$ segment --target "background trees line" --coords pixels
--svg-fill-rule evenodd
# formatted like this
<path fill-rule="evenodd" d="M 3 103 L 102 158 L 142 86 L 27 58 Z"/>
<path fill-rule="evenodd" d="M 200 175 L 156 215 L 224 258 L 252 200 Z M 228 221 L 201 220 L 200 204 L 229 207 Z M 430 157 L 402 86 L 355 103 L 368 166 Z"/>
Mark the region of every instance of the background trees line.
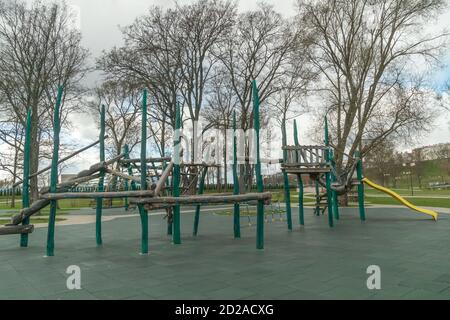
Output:
<path fill-rule="evenodd" d="M 434 111 L 427 102 L 432 98 L 426 89 L 425 75 L 438 62 L 447 42 L 446 31 L 424 34 L 425 28 L 445 6 L 444 0 L 335 0 L 297 1 L 297 15 L 289 20 L 276 12 L 271 5 L 261 2 L 255 10 L 239 13 L 236 1 L 220 0 L 197 0 L 188 5 L 177 5 L 173 8 L 150 7 L 147 13 L 122 30 L 124 45 L 105 52 L 97 59 L 95 68 L 103 72 L 104 82 L 92 92 L 97 98 L 89 103 L 80 104 L 82 78 L 88 70 L 87 61 L 88 53 L 80 44 L 81 33 L 70 28 L 70 15 L 64 3 L 46 4 L 38 0 L 29 10 L 21 2 L 0 0 L 0 82 L 1 127 L 0 138 L 12 148 L 11 158 L 21 159 L 20 137 L 26 106 L 32 107 L 37 131 L 33 133 L 33 171 L 45 155 L 44 141 L 51 140 L 51 111 L 57 85 L 66 86 L 65 102 L 61 110 L 65 121 L 73 110 L 87 106 L 95 116 L 101 102 L 107 107 L 107 127 L 111 155 L 119 153 L 125 143 L 134 146 L 139 142 L 138 123 L 140 119 L 140 91 L 145 87 L 150 91 L 149 126 L 156 153 L 162 156 L 171 154 L 171 131 L 174 125 L 176 104 L 182 105 L 186 129 L 201 118 L 207 122 L 206 130 L 215 127 L 225 130 L 231 127 L 232 111 L 236 110 L 241 129 L 252 128 L 251 81 L 257 78 L 262 106 L 262 123 L 268 128 L 266 142 L 281 136 L 280 124 L 308 111 L 313 115 L 318 144 L 322 141 L 323 116 L 328 115 L 331 129 L 331 142 L 337 148 L 336 157 L 339 170 L 345 171 L 349 164 L 343 153 L 353 154 L 358 149 L 365 156 L 388 139 L 409 137 L 424 129 L 433 121 Z M 419 62 L 427 66 L 419 71 L 413 66 Z M 20 168 L 17 163 L 4 169 Z"/>

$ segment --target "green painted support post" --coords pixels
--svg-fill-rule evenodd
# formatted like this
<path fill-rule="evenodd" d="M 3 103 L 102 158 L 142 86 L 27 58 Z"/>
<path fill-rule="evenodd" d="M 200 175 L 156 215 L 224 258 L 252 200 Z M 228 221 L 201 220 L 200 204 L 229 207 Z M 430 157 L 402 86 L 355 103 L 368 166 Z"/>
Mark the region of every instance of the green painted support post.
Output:
<path fill-rule="evenodd" d="M 284 193 L 286 209 L 286 213 L 287 219 L 288 229 L 291 230 L 293 229 L 292 224 L 292 213 L 291 208 L 290 189 L 289 178 L 287 172 L 283 171 L 284 189 Z M 286 124 L 284 120 L 283 119 L 282 126 L 282 142 L 283 146 L 287 146 L 287 139 Z M 283 160 L 286 164 L 288 155 L 287 150 L 283 149 Z"/>
<path fill-rule="evenodd" d="M 99 139 L 100 143 L 99 145 L 100 149 L 99 154 L 100 162 L 105 162 L 105 120 L 106 110 L 103 104 L 100 111 L 100 132 Z M 96 201 L 96 241 L 97 245 L 102 245 L 102 216 L 103 198 L 97 198 Z M 98 183 L 98 192 L 104 192 L 104 176 L 105 174 L 103 170 L 100 173 L 100 177 Z"/>
<path fill-rule="evenodd" d="M 332 199 L 331 180 L 331 176 L 330 172 L 325 173 L 326 179 L 326 186 L 327 198 L 328 214 L 328 218 L 329 226 L 332 227 L 334 226 L 333 217 Z M 328 148 L 329 146 L 329 141 L 328 122 L 326 116 L 325 119 L 325 146 Z M 331 162 L 330 154 L 330 150 L 326 149 L 325 152 L 325 158 L 328 164 Z"/>
<path fill-rule="evenodd" d="M 254 111 L 253 109 L 254 117 L 254 128 L 255 132 L 256 144 L 256 163 L 255 168 L 257 187 L 257 191 L 260 193 L 264 192 L 264 188 L 261 170 L 260 147 L 260 115 L 259 111 L 260 105 L 258 90 L 256 80 L 253 80 L 253 95 Z M 257 241 L 256 245 L 257 249 L 264 249 L 264 224 L 265 220 L 264 213 L 264 200 L 258 200 L 257 205 Z"/>
<path fill-rule="evenodd" d="M 236 195 L 240 194 L 240 190 L 238 173 L 237 166 L 238 168 L 237 153 L 237 141 L 236 113 L 237 112 L 233 111 L 233 168 L 232 166 L 233 174 L 233 194 Z M 234 207 L 234 217 L 233 221 L 234 237 L 239 238 L 241 237 L 240 216 L 240 204 L 235 202 Z"/>
<path fill-rule="evenodd" d="M 300 225 L 304 226 L 305 225 L 304 220 L 304 187 L 301 174 L 298 174 L 297 177 L 299 193 L 299 221 Z M 295 146 L 299 146 L 298 132 L 297 123 L 295 119 L 294 122 L 294 140 Z M 299 157 L 298 152 L 296 156 L 296 161 L 299 162 Z"/>
<path fill-rule="evenodd" d="M 173 184 L 173 188 L 172 192 L 174 197 L 180 197 L 180 182 L 181 170 L 180 166 L 181 162 L 180 154 L 181 146 L 181 111 L 180 106 L 181 105 L 177 104 L 176 111 L 175 131 L 174 148 L 174 153 Z M 180 209 L 180 205 L 178 204 L 173 207 L 173 244 L 181 244 L 181 232 Z"/>
<path fill-rule="evenodd" d="M 129 159 L 129 148 L 127 144 L 123 147 L 122 153 L 123 151 L 124 157 L 124 159 Z M 129 209 L 129 201 L 128 197 L 125 197 L 124 200 L 124 205 L 125 211 L 128 211 Z M 124 187 L 125 191 L 129 191 L 130 189 L 130 185 L 128 180 L 126 178 L 124 181 Z M 131 169 L 131 174 L 129 174 L 130 172 L 131 167 L 128 163 L 127 167 L 128 173 L 130 176 L 132 175 L 132 171 Z"/>
<path fill-rule="evenodd" d="M 26 121 L 24 153 L 23 170 L 22 198 L 22 208 L 27 208 L 30 206 L 29 191 L 30 160 L 30 154 L 31 132 L 31 120 L 32 112 L 31 108 L 28 108 Z M 28 234 L 21 234 L 20 239 L 20 247 L 28 247 Z M 30 218 L 25 218 L 22 223 L 24 225 L 28 225 Z"/>
<path fill-rule="evenodd" d="M 53 139 L 53 150 L 51 170 L 50 185 L 50 192 L 54 194 L 57 190 L 58 174 L 58 163 L 60 140 L 59 136 L 60 134 L 60 109 L 62 98 L 63 91 L 63 87 L 61 85 L 58 89 L 58 93 L 54 110 L 53 129 L 54 136 Z M 51 200 L 50 205 L 50 209 L 48 226 L 47 243 L 47 256 L 54 256 L 54 239 L 55 227 L 57 204 L 57 200 Z"/>
<path fill-rule="evenodd" d="M 200 216 L 201 205 L 197 205 L 196 208 L 194 223 L 194 227 L 193 234 L 195 236 L 197 236 Z M 202 174 L 200 179 L 199 188 L 198 194 L 201 195 L 204 193 L 205 184 L 205 180 L 207 172 L 208 167 L 205 167 L 203 170 Z"/>
<path fill-rule="evenodd" d="M 314 212 L 316 216 L 320 216 L 320 193 L 319 184 L 317 180 L 315 182 L 315 195 L 316 201 L 315 208 Z"/>
<path fill-rule="evenodd" d="M 355 158 L 359 159 L 358 160 L 357 169 L 356 167 L 357 173 L 357 178 L 359 183 L 358 186 L 358 201 L 360 218 L 361 222 L 366 220 L 364 198 L 365 197 L 364 193 L 363 174 L 362 159 L 359 151 L 358 150 L 355 154 Z"/>
<path fill-rule="evenodd" d="M 336 193 L 333 189 L 332 194 L 332 201 L 334 216 L 336 220 L 339 220 L 340 219 L 339 208 L 338 198 L 337 191 Z M 333 168 L 335 168 L 334 155 L 334 153 L 332 149 L 330 152 L 331 164 Z M 333 183 L 337 181 L 337 177 L 333 174 L 331 175 L 332 183 Z"/>
<path fill-rule="evenodd" d="M 147 155 L 146 157 L 147 149 L 147 90 L 145 89 L 143 93 L 142 110 L 141 136 L 141 148 L 140 163 L 141 179 L 140 184 L 141 190 L 147 190 L 147 161 L 146 163 Z M 141 220 L 141 227 L 142 231 L 141 238 L 141 254 L 147 254 L 148 252 L 148 212 L 143 205 L 138 205 L 139 212 Z"/>

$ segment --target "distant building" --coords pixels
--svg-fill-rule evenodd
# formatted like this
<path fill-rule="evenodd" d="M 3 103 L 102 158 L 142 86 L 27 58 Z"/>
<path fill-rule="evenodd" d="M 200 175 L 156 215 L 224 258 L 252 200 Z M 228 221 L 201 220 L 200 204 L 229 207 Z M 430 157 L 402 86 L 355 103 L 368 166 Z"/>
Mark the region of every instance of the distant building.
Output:
<path fill-rule="evenodd" d="M 439 144 L 438 144 L 417 148 L 412 151 L 412 158 L 417 161 L 425 161 L 430 160 L 445 159 L 450 158 L 450 143 L 441 143 Z"/>

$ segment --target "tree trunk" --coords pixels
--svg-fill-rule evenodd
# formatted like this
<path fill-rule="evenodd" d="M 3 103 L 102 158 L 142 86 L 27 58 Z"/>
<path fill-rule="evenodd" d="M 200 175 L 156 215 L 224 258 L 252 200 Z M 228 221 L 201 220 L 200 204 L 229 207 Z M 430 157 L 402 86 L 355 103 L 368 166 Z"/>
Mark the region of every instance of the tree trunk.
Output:
<path fill-rule="evenodd" d="M 31 123 L 31 132 L 30 139 L 31 137 L 30 152 L 30 173 L 32 174 L 38 171 L 39 163 L 39 150 L 40 152 L 39 143 L 39 130 L 38 126 L 39 126 L 38 112 L 37 107 L 33 109 Z M 32 203 L 38 199 L 39 197 L 38 180 L 38 176 L 35 176 L 30 179 L 30 195 L 31 197 L 30 202 Z M 38 211 L 37 215 L 41 214 Z"/>
<path fill-rule="evenodd" d="M 348 193 L 346 193 L 338 197 L 338 202 L 340 207 L 348 207 L 349 203 L 349 200 Z"/>

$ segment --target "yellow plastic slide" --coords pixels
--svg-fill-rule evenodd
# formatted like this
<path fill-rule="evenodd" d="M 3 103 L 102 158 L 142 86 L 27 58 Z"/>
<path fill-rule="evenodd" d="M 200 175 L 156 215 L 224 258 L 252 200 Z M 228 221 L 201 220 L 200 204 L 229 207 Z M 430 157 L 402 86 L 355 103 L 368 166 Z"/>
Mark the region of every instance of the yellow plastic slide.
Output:
<path fill-rule="evenodd" d="M 364 179 L 362 181 L 371 187 L 375 189 L 383 192 L 389 195 L 409 208 L 416 211 L 432 216 L 435 221 L 437 221 L 438 215 L 438 213 L 434 211 L 422 208 L 420 208 L 412 204 L 408 201 L 395 192 L 391 190 L 381 186 L 373 182 L 366 178 L 362 178 Z"/>

